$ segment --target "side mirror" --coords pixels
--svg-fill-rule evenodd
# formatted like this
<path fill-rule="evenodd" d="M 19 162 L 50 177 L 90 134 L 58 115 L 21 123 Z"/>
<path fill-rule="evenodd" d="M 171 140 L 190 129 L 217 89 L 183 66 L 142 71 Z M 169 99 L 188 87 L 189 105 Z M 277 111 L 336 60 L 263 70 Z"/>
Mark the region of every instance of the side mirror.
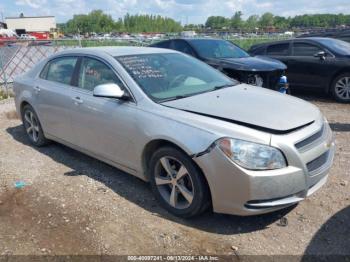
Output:
<path fill-rule="evenodd" d="M 95 87 L 93 91 L 93 96 L 97 97 L 114 98 L 120 99 L 127 100 L 130 98 L 128 94 L 123 90 L 120 87 L 120 86 L 114 83 L 109 83 L 107 84 L 102 84 Z"/>
<path fill-rule="evenodd" d="M 325 60 L 325 59 L 327 55 L 325 51 L 321 51 L 319 52 L 315 54 L 314 53 L 314 57 L 317 57 L 323 60 Z"/>

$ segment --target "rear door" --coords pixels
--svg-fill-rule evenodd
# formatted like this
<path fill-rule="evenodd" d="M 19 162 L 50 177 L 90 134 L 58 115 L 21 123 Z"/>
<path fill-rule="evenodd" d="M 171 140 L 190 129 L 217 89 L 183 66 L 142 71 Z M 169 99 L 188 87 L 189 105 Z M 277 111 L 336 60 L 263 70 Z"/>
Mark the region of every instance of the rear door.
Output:
<path fill-rule="evenodd" d="M 135 118 L 136 104 L 133 102 L 109 98 L 93 97 L 93 90 L 97 85 L 109 83 L 115 83 L 125 90 L 125 85 L 108 64 L 104 61 L 94 57 L 86 57 L 81 58 L 80 64 L 71 98 L 73 102 L 72 117 L 72 124 L 75 135 L 77 145 L 83 149 L 98 156 L 113 162 L 119 165 L 124 165 L 130 167 L 136 163 L 130 163 L 130 152 L 133 152 L 133 134 L 135 131 Z"/>
<path fill-rule="evenodd" d="M 77 64 L 78 58 L 70 56 L 60 57 L 48 62 L 40 74 L 34 87 L 34 90 L 37 100 L 36 104 L 39 110 L 37 110 L 43 129 L 45 133 L 55 137 L 66 141 L 70 143 L 74 142 L 74 137 L 72 131 L 70 109 L 71 109 L 72 81 L 72 77 Z"/>

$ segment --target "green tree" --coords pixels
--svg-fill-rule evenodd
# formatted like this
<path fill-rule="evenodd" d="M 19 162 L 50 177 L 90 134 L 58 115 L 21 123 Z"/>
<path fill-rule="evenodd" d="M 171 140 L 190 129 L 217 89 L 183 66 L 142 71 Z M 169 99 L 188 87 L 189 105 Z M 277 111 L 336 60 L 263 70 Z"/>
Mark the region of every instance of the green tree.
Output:
<path fill-rule="evenodd" d="M 275 27 L 278 28 L 283 29 L 287 29 L 289 27 L 290 23 L 289 18 L 287 18 L 280 16 L 275 16 L 273 22 Z"/>
<path fill-rule="evenodd" d="M 126 31 L 134 33 L 143 32 L 178 32 L 182 30 L 181 24 L 170 18 L 160 16 L 148 15 L 131 15 L 127 13 L 124 17 L 124 19 L 118 19 L 118 21 L 114 21 L 112 17 L 104 13 L 100 10 L 92 10 L 89 14 L 75 15 L 66 24 L 62 24 L 61 27 L 64 33 L 76 33 L 79 31 L 82 33 L 108 33 L 114 31 Z"/>
<path fill-rule="evenodd" d="M 257 15 L 253 15 L 249 16 L 245 23 L 245 28 L 250 31 L 254 31 L 258 26 L 259 28 L 259 16 Z"/>
<path fill-rule="evenodd" d="M 242 27 L 243 23 L 242 16 L 243 15 L 241 11 L 238 11 L 232 16 L 231 21 L 231 27 L 237 29 L 243 28 Z"/>
<path fill-rule="evenodd" d="M 230 25 L 230 19 L 220 16 L 209 16 L 205 24 L 206 27 L 208 28 L 217 29 L 221 29 Z"/>
<path fill-rule="evenodd" d="M 267 12 L 263 14 L 260 19 L 259 23 L 261 27 L 265 28 L 271 26 L 273 26 L 274 22 L 274 15 L 272 13 L 268 12 Z"/>

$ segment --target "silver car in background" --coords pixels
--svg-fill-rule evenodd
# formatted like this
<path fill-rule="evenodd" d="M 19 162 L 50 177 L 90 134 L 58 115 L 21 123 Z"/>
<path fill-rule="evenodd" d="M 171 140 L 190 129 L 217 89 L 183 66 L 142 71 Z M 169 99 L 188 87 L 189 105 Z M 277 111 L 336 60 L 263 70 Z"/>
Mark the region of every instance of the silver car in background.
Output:
<path fill-rule="evenodd" d="M 21 115 L 25 130 L 33 145 L 42 146 L 53 140 L 85 153 L 149 182 L 156 197 L 162 206 L 177 216 L 188 217 L 197 215 L 211 207 L 215 212 L 242 215 L 251 215 L 271 212 L 294 204 L 304 199 L 325 184 L 333 159 L 335 147 L 331 130 L 325 118 L 316 107 L 302 100 L 268 90 L 238 83 L 202 62 L 176 51 L 154 48 L 120 47 L 111 48 L 98 48 L 76 49 L 58 53 L 43 61 L 30 71 L 15 80 L 14 87 L 17 111 Z"/>

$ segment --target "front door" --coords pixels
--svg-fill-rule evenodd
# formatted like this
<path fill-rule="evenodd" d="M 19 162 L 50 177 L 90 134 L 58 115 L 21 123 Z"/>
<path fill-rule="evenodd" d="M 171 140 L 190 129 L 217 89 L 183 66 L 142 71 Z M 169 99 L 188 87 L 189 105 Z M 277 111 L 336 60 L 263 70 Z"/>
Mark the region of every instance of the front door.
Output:
<path fill-rule="evenodd" d="M 76 144 L 83 149 L 96 155 L 118 164 L 132 168 L 135 163 L 131 163 L 130 156 L 133 151 L 133 143 L 132 136 L 135 129 L 135 117 L 136 105 L 132 102 L 109 98 L 93 97 L 93 90 L 97 85 L 109 83 L 115 83 L 123 88 L 123 84 L 110 67 L 103 61 L 88 57 L 82 58 L 76 85 L 73 89 L 72 98 L 73 103 L 72 116 L 72 125 L 76 138 Z"/>
<path fill-rule="evenodd" d="M 328 83 L 329 73 L 334 70 L 332 68 L 335 58 L 325 50 L 318 46 L 310 43 L 302 42 L 293 42 L 292 54 L 289 58 L 288 65 L 288 74 L 290 78 L 290 82 L 299 87 L 308 88 L 317 88 L 323 91 Z M 327 54 L 324 58 L 316 57 L 315 56 L 316 53 L 323 51 Z"/>

